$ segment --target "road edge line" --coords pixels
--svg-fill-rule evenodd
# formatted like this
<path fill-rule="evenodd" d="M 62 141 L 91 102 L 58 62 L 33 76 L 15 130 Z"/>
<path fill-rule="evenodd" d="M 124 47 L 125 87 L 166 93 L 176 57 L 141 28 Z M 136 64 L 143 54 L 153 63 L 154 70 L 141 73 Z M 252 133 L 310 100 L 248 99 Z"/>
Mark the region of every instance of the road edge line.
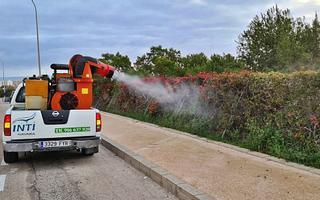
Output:
<path fill-rule="evenodd" d="M 6 175 L 0 175 L 0 192 L 3 192 L 4 190 L 6 178 Z"/>
<path fill-rule="evenodd" d="M 177 177 L 170 173 L 166 170 L 150 161 L 146 160 L 141 156 L 135 153 L 123 146 L 106 137 L 101 137 L 101 145 L 103 146 L 128 163 L 129 164 L 144 174 L 149 177 L 155 182 L 181 200 L 216 200 L 216 199 L 200 191 L 194 187 Z"/>

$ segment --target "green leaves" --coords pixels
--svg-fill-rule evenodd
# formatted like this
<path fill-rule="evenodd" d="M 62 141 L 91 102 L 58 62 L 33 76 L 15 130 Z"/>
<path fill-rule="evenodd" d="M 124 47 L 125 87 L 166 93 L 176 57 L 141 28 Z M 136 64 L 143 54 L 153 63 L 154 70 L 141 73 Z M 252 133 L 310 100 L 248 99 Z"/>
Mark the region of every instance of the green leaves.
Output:
<path fill-rule="evenodd" d="M 180 51 L 176 50 L 172 48 L 168 49 L 169 48 L 164 48 L 160 45 L 158 46 L 154 46 L 150 48 L 150 51 L 140 57 L 138 56 L 136 61 L 135 64 L 135 68 L 137 69 L 137 73 L 140 74 L 146 75 L 175 76 L 183 75 L 182 71 L 181 58 L 182 60 Z"/>
<path fill-rule="evenodd" d="M 108 53 L 102 54 L 102 58 L 99 60 L 101 61 L 116 67 L 117 69 L 118 70 L 124 72 L 131 72 L 134 70 L 130 60 L 128 56 L 126 55 L 122 55 L 118 52 L 115 54 Z"/>
<path fill-rule="evenodd" d="M 320 26 L 317 14 L 311 25 L 307 23 L 303 19 L 299 18 L 295 19 L 292 17 L 289 9 L 281 10 L 276 6 L 271 8 L 265 13 L 258 15 L 252 20 L 247 29 L 239 37 L 238 42 L 238 49 L 239 57 L 243 59 L 249 68 L 258 71 L 289 71 L 303 69 L 318 69 L 320 62 Z"/>
<path fill-rule="evenodd" d="M 180 76 L 193 75 L 197 74 L 201 72 L 230 72 L 239 71 L 245 68 L 244 62 L 238 59 L 230 54 L 224 54 L 222 55 L 214 54 L 210 57 L 208 57 L 203 53 L 192 54 L 184 56 L 182 56 L 180 51 L 172 48 L 165 48 L 161 46 L 152 46 L 149 51 L 141 56 L 138 56 L 135 63 L 133 65 L 127 55 L 121 55 L 119 52 L 115 54 L 107 53 L 102 54 L 102 58 L 100 58 L 101 61 L 109 64 L 115 66 L 119 70 L 131 74 L 146 76 Z"/>

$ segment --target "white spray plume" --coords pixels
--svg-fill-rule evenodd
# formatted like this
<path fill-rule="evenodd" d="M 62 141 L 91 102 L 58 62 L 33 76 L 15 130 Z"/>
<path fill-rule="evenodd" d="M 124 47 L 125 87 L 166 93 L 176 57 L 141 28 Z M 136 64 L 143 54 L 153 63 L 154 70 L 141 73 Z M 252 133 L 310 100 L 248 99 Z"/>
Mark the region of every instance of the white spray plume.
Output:
<path fill-rule="evenodd" d="M 214 108 L 209 109 L 201 103 L 201 97 L 198 85 L 190 83 L 190 84 L 182 83 L 184 84 L 175 85 L 174 88 L 169 85 L 164 85 L 160 81 L 156 81 L 148 82 L 137 76 L 130 75 L 120 72 L 116 71 L 112 78 L 125 84 L 128 88 L 141 95 L 146 95 L 151 97 L 155 99 L 160 105 L 163 109 L 167 110 L 172 111 L 177 114 L 183 113 L 196 115 L 200 117 L 211 117 L 215 112 Z"/>

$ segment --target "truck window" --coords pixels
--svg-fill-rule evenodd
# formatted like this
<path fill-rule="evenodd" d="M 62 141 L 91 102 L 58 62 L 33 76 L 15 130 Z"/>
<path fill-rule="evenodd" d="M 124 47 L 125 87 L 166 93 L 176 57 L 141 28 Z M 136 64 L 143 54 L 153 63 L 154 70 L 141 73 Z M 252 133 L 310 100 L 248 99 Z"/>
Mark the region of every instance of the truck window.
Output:
<path fill-rule="evenodd" d="M 19 91 L 17 97 L 16 98 L 16 102 L 19 103 L 24 103 L 25 101 L 25 87 L 22 87 Z"/>

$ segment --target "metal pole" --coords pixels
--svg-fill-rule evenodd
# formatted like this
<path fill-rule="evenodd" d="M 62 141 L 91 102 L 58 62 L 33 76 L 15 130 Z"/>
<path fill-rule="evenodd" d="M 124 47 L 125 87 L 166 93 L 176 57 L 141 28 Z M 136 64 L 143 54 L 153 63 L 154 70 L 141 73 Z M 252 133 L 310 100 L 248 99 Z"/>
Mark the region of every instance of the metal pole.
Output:
<path fill-rule="evenodd" d="M 3 74 L 2 72 L 3 76 L 2 82 L 3 84 L 2 83 L 4 96 L 5 98 L 5 86 L 4 73 L 4 62 L 0 60 L 0 61 L 2 64 L 3 72 L 2 70 Z"/>
<path fill-rule="evenodd" d="M 41 76 L 41 71 L 40 56 L 40 49 L 39 38 L 38 23 L 38 17 L 36 3 L 35 5 L 34 0 L 31 0 L 35 10 L 35 14 L 36 26 L 37 42 L 37 48 L 38 60 L 39 76 Z"/>
<path fill-rule="evenodd" d="M 5 66 L 4 68 L 4 64 L 2 61 L 3 67 L 3 88 L 4 96 L 5 98 L 5 94 L 6 90 L 5 85 L 4 72 Z"/>

